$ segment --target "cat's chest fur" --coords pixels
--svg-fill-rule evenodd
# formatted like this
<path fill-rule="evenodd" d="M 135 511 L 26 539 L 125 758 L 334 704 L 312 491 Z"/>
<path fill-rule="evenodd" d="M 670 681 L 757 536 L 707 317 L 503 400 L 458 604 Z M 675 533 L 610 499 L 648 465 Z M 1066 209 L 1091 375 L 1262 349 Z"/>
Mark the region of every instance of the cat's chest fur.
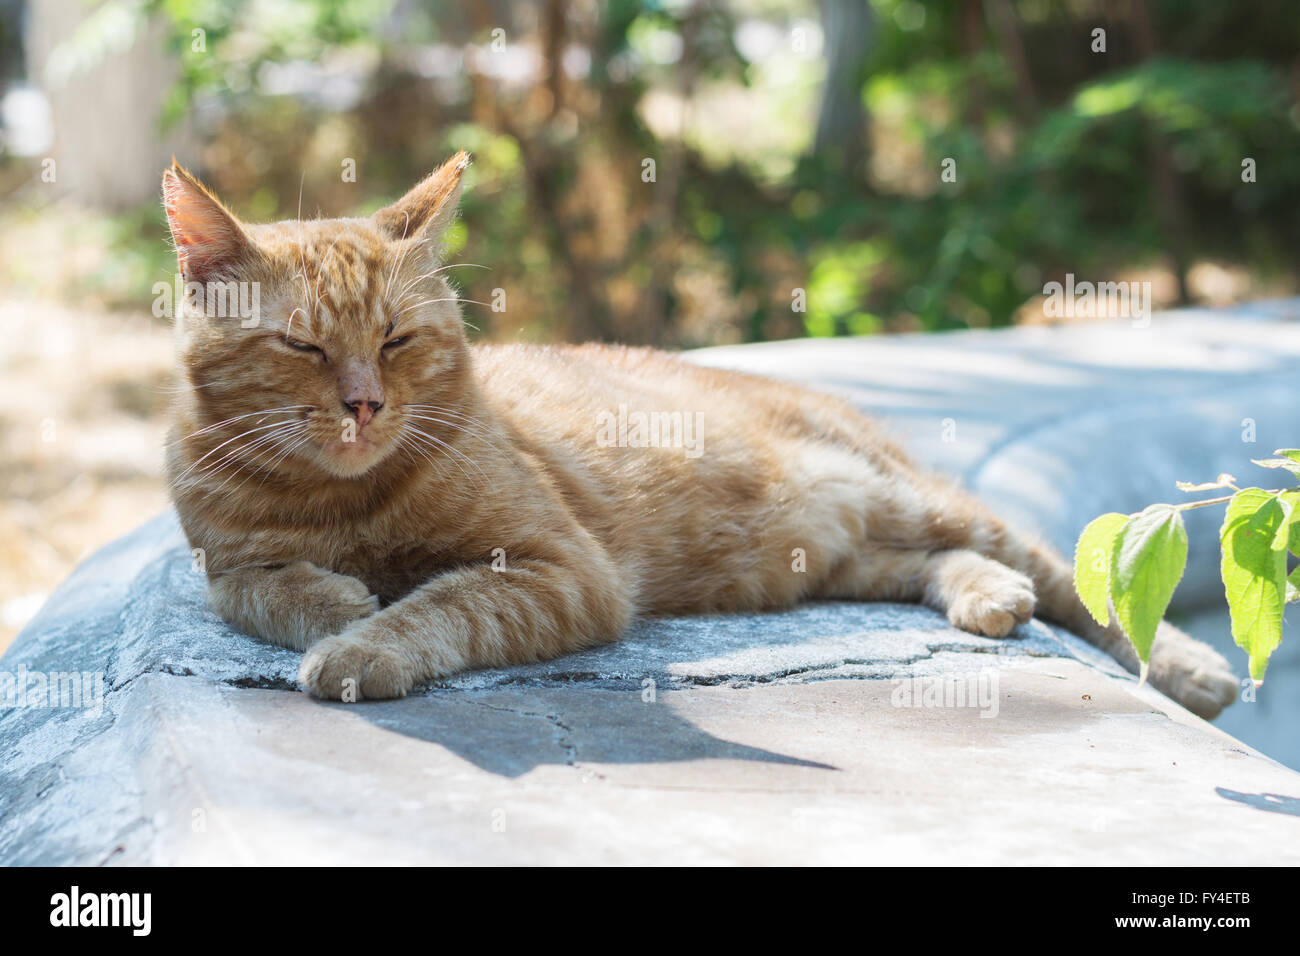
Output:
<path fill-rule="evenodd" d="M 395 547 L 379 545 L 359 547 L 335 556 L 331 570 L 359 579 L 386 605 L 398 600 L 426 581 L 460 563 L 458 553 L 452 549 L 439 550 L 431 548 L 426 542 Z"/>
<path fill-rule="evenodd" d="M 302 557 L 323 568 L 361 580 L 385 604 L 392 603 L 441 573 L 482 557 L 452 516 L 431 507 L 423 512 L 407 507 L 388 513 L 355 516 L 343 523 L 330 522 L 317 526 L 289 525 L 277 558 L 286 562 Z"/>

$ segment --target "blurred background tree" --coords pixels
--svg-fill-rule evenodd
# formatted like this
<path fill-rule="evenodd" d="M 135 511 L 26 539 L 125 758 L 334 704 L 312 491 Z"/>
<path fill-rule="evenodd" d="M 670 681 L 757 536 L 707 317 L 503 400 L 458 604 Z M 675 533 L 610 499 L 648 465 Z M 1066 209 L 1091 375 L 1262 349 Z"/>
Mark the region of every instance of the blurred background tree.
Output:
<path fill-rule="evenodd" d="M 1159 302 L 1219 301 L 1294 290 L 1300 143 L 1300 6 L 1288 0 L 1227 4 L 1186 0 L 607 0 L 462 3 L 372 0 L 47 0 L 51 7 L 76 5 L 75 27 L 24 63 L 21 24 L 38 33 L 42 3 L 0 0 L 6 100 L 89 75 L 107 56 L 144 64 L 143 81 L 159 101 L 142 107 L 155 145 L 180 135 L 184 156 L 242 214 L 255 219 L 366 213 L 395 197 L 458 147 L 476 157 L 453 252 L 489 270 L 457 270 L 464 296 L 484 302 L 506 289 L 506 311 L 469 307 L 479 335 L 496 339 L 595 339 L 686 346 L 798 336 L 991 326 L 1043 318 L 1037 305 L 1045 281 L 1151 277 Z M 6 280 L 121 309 L 146 307 L 151 283 L 170 273 L 161 218 L 152 197 L 158 172 L 148 161 L 113 158 L 124 145 L 103 134 L 101 162 L 114 163 L 114 186 L 73 192 L 78 232 L 105 252 L 88 266 L 63 263 L 53 277 L 11 260 Z M 19 125 L 8 116 L 1 180 L 10 232 L 57 207 L 35 181 L 46 151 L 67 168 L 90 162 L 84 141 L 69 155 L 56 107 L 51 147 L 14 149 Z M 83 93 L 80 107 L 118 115 Z M 340 173 L 354 161 L 355 183 Z"/>

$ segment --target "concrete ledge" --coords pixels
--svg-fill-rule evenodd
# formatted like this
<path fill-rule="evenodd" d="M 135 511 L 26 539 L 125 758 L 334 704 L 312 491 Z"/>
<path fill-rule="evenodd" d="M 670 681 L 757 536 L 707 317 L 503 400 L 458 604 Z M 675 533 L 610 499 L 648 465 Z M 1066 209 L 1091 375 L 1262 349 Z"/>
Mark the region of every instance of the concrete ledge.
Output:
<path fill-rule="evenodd" d="M 625 642 L 544 664 L 462 675 L 400 702 L 326 705 L 290 689 L 298 656 L 235 634 L 203 606 L 202 587 L 173 518 L 161 517 L 89 561 L 62 588 L 3 661 L 7 670 L 102 669 L 108 677 L 102 711 L 25 708 L 3 713 L 0 860 L 16 864 L 313 863 L 852 863 L 1295 863 L 1299 778 L 1136 683 L 1076 637 L 1034 621 L 1008 642 L 953 631 L 937 613 L 911 606 L 825 603 L 777 614 L 643 622 Z M 968 706 L 934 706 L 958 687 L 969 693 Z"/>
<path fill-rule="evenodd" d="M 99 707 L 21 707 L 0 711 L 0 863 L 825 863 L 1276 864 L 1300 862 L 1300 776 L 1188 714 L 1067 633 L 1033 621 L 1004 642 L 953 631 L 939 614 L 911 605 L 824 603 L 777 614 L 644 621 L 621 643 L 537 666 L 463 674 L 399 702 L 325 705 L 294 690 L 297 655 L 236 634 L 203 605 L 203 584 L 172 515 L 163 515 L 92 557 L 65 582 L 5 655 L 0 670 L 102 672 L 106 690 Z M 1130 330 L 1115 329 L 1017 330 L 984 336 L 789 343 L 699 353 L 698 359 L 833 382 L 867 407 L 880 406 L 918 455 L 961 476 L 996 505 L 1068 545 L 1083 522 L 1102 510 L 1131 510 L 1172 493 L 1173 478 L 1211 476 L 1300 435 L 1285 366 L 1300 350 L 1296 331 L 1278 319 L 1157 315 L 1152 327 L 1183 351 L 1149 341 L 1142 362 L 1174 362 L 1171 378 L 1116 369 Z M 1239 416 L 1257 419 L 1258 445 L 1241 445 Z M 942 418 L 955 419 L 957 442 L 942 442 Z M 1088 451 L 1088 436 L 1108 439 L 1106 456 Z"/>
<path fill-rule="evenodd" d="M 432 693 L 407 702 L 361 707 L 316 704 L 305 696 L 150 674 L 130 700 L 124 719 L 157 723 L 149 751 L 135 756 L 148 783 L 136 817 L 103 858 L 118 863 L 225 863 L 354 865 L 368 863 L 606 863 L 1171 864 L 1300 862 L 1295 836 L 1297 804 L 1267 794 L 1295 792 L 1295 776 L 1214 735 L 1172 721 L 1075 661 L 1034 660 L 1002 672 L 1000 716 L 984 721 L 976 710 L 893 708 L 889 681 L 832 679 L 809 684 L 722 685 L 662 691 L 655 703 L 643 703 L 640 688 L 524 684 Z"/>

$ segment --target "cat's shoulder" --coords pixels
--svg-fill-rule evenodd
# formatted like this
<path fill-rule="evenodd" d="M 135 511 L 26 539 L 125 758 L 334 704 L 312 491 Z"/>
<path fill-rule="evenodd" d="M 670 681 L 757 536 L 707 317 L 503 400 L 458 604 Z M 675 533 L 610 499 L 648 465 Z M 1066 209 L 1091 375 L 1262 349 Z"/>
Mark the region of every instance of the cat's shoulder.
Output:
<path fill-rule="evenodd" d="M 659 365 L 678 366 L 683 362 L 677 355 L 654 348 L 601 343 L 565 344 L 551 344 L 512 343 L 508 344 L 480 344 L 473 347 L 475 362 L 482 365 L 505 366 L 521 363 L 536 363 L 573 365 L 595 364 L 626 368 Z"/>

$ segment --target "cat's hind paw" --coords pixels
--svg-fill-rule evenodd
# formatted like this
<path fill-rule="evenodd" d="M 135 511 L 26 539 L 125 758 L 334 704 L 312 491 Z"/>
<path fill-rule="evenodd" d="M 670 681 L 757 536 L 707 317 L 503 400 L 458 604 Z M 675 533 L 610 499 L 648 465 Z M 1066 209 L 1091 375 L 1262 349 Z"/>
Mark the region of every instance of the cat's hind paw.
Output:
<path fill-rule="evenodd" d="M 1241 684 L 1225 658 L 1210 646 L 1193 638 L 1167 622 L 1161 623 L 1152 647 L 1148 681 L 1155 687 L 1196 715 L 1210 721 L 1235 700 L 1241 689 Z"/>
<path fill-rule="evenodd" d="M 947 606 L 947 616 L 950 623 L 965 631 L 992 638 L 1005 638 L 1015 627 L 1030 620 L 1033 614 L 1036 600 L 1032 582 L 1024 575 L 995 561 L 980 558 L 979 563 L 960 572 L 961 588 Z"/>

